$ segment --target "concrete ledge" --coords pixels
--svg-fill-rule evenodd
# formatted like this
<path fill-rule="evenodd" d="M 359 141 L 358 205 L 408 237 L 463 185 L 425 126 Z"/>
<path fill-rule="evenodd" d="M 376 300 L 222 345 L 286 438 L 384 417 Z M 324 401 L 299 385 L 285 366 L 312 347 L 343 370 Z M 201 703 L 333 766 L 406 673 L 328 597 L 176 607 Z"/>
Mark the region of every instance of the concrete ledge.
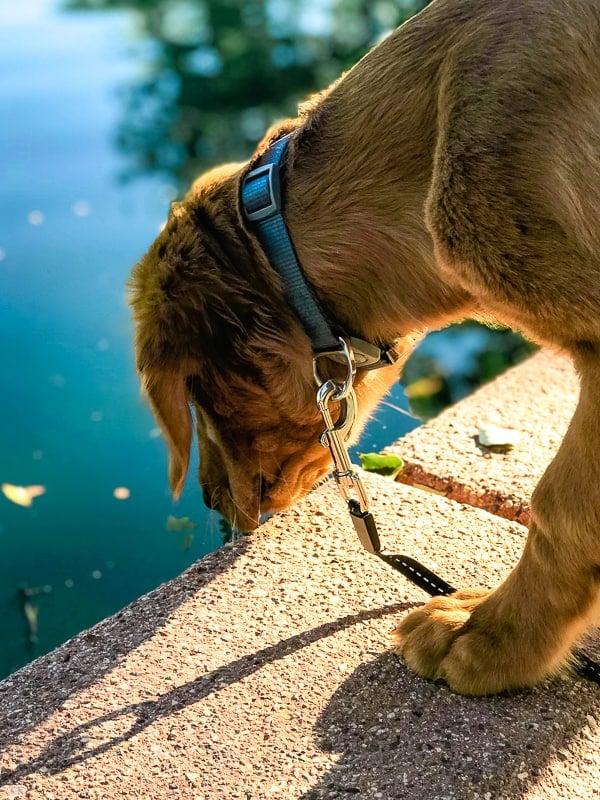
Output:
<path fill-rule="evenodd" d="M 185 573 L 0 683 L 0 799 L 23 797 L 38 800 L 138 798 L 197 800 L 224 798 L 359 798 L 433 800 L 452 798 L 587 799 L 595 795 L 600 767 L 600 687 L 567 675 L 531 691 L 504 697 L 469 700 L 416 677 L 388 650 L 389 632 L 399 615 L 425 599 L 422 593 L 360 549 L 345 511 L 332 487 L 325 485 L 290 512 L 272 519 L 254 534 L 203 559 Z M 483 511 L 375 476 L 368 477 L 376 518 L 388 549 L 417 557 L 456 585 L 493 585 L 503 578 L 518 559 L 527 532 L 524 527 Z M 533 361 L 521 368 L 535 381 Z M 544 467 L 532 462 L 531 473 Z"/>

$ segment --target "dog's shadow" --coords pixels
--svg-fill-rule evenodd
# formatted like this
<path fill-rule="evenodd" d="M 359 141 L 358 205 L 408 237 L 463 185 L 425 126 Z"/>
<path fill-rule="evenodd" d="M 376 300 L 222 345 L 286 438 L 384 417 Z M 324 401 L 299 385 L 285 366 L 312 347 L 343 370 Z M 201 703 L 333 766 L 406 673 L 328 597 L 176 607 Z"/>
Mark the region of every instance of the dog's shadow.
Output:
<path fill-rule="evenodd" d="M 316 728 L 317 742 L 324 751 L 340 754 L 340 759 L 316 786 L 302 796 L 302 800 L 321 800 L 332 797 L 377 798 L 381 800 L 441 800 L 445 798 L 476 798 L 523 797 L 555 760 L 572 769 L 577 762 L 578 740 L 585 741 L 587 723 L 600 710 L 600 690 L 596 685 L 568 676 L 551 681 L 540 688 L 508 695 L 485 698 L 469 698 L 453 694 L 446 687 L 422 680 L 411 673 L 400 658 L 388 652 L 369 663 L 361 665 L 336 691 L 319 718 Z"/>
<path fill-rule="evenodd" d="M 169 716 L 249 677 L 267 665 L 285 658 L 317 642 L 345 629 L 370 620 L 375 620 L 406 609 L 406 604 L 398 603 L 388 606 L 380 607 L 345 616 L 301 632 L 255 652 L 245 655 L 187 683 L 165 692 L 156 699 L 134 703 L 103 714 L 49 739 L 42 751 L 30 760 L 19 763 L 14 768 L 5 770 L 0 776 L 0 786 L 13 783 L 43 768 L 47 773 L 57 774 L 75 764 L 80 764 L 99 756 L 130 740 L 158 720 Z M 110 732 L 107 736 L 102 730 L 109 725 Z"/>

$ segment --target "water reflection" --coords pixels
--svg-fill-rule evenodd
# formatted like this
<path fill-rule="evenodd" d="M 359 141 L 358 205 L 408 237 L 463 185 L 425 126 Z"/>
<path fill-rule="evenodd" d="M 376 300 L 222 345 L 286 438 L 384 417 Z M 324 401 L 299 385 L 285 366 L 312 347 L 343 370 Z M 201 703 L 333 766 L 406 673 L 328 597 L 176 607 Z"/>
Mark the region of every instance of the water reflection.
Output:
<path fill-rule="evenodd" d="M 374 42 L 417 10 L 425 6 L 425 2 L 322 0 L 203 0 L 67 0 L 65 8 L 92 10 L 118 8 L 135 10 L 140 39 L 135 46 L 141 66 L 141 78 L 123 91 L 123 111 L 118 133 L 119 145 L 129 158 L 128 176 L 137 172 L 160 171 L 184 183 L 209 164 L 246 157 L 267 128 L 277 118 L 294 115 L 298 101 L 317 89 L 322 89 L 359 58 Z"/>

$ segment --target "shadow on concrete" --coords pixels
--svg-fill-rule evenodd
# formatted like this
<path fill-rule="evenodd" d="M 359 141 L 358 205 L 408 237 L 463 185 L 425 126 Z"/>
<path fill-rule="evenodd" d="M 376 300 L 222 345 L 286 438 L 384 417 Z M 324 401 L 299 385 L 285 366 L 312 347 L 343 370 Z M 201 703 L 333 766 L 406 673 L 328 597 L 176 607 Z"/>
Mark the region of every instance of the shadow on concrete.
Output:
<path fill-rule="evenodd" d="M 0 740 L 6 745 L 15 741 L 15 736 L 22 736 L 51 715 L 71 696 L 98 681 L 128 655 L 164 626 L 175 610 L 201 588 L 232 567 L 239 556 L 247 550 L 252 540 L 251 536 L 244 537 L 206 556 L 175 579 L 159 587 L 93 627 L 80 633 L 56 649 L 30 663 L 0 682 Z"/>
<path fill-rule="evenodd" d="M 4 771 L 0 780 L 0 786 L 9 784 L 43 767 L 46 772 L 56 774 L 74 764 L 84 762 L 124 743 L 160 718 L 164 718 L 209 696 L 247 677 L 271 662 L 284 658 L 301 649 L 351 626 L 407 610 L 412 604 L 399 603 L 343 617 L 286 639 L 229 663 L 186 684 L 163 694 L 155 700 L 132 704 L 75 727 L 67 733 L 53 739 L 36 758 L 13 769 Z M 110 722 L 111 731 L 119 731 L 109 736 L 100 727 Z M 100 744 L 88 747 L 88 742 L 93 738 L 105 739 Z"/>
<path fill-rule="evenodd" d="M 485 698 L 469 698 L 453 694 L 446 687 L 423 680 L 410 673 L 399 657 L 388 652 L 369 663 L 361 666 L 335 692 L 317 723 L 316 736 L 323 751 L 341 754 L 341 758 L 319 784 L 302 796 L 302 800 L 318 800 L 353 797 L 383 800 L 441 800 L 445 798 L 516 798 L 525 796 L 552 759 L 577 759 L 571 753 L 574 740 L 580 736 L 588 715 L 600 708 L 600 688 L 590 683 L 566 677 L 552 681 L 539 688 L 508 695 Z M 597 790 L 590 786 L 590 797 Z"/>

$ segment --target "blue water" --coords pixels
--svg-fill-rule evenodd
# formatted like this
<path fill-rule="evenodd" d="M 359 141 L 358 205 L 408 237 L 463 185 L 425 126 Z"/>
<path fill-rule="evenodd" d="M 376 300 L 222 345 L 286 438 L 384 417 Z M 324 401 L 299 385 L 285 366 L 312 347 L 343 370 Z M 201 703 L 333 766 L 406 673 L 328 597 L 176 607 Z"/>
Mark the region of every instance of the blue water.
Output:
<path fill-rule="evenodd" d="M 121 179 L 126 167 L 114 141 L 121 112 L 120 92 L 140 75 L 135 15 L 130 12 L 60 13 L 50 1 L 21 0 L 0 5 L 0 161 L 0 336 L 2 355 L 0 378 L 0 483 L 46 487 L 29 509 L 0 498 L 0 677 L 185 569 L 193 561 L 223 543 L 218 517 L 205 509 L 192 475 L 178 505 L 173 504 L 167 487 L 165 448 L 139 392 L 132 356 L 131 329 L 123 284 L 133 263 L 142 255 L 163 222 L 174 190 L 164 181 L 144 177 L 128 184 Z M 418 423 L 385 406 L 363 440 L 363 449 L 379 448 Z M 188 517 L 198 526 L 191 537 L 165 528 L 167 516 Z M 37 635 L 26 621 L 25 602 L 37 619 Z M 121 501 L 112 495 L 116 487 L 127 487 L 131 497 Z M 400 386 L 390 401 L 407 408 Z"/>
<path fill-rule="evenodd" d="M 0 497 L 0 673 L 4 674 L 169 578 L 222 541 L 216 518 L 204 510 L 192 481 L 176 507 L 170 499 L 166 483 L 164 447 L 139 393 L 131 352 L 131 332 L 123 285 L 132 264 L 140 257 L 166 215 L 171 190 L 157 181 L 143 180 L 125 186 L 119 178 L 123 165 L 113 143 L 119 108 L 118 91 L 136 73 L 137 61 L 127 53 L 134 18 L 125 14 L 53 14 L 49 3 L 19 1 L 12 9 L 4 2 L 0 9 L 0 154 L 3 162 L 0 189 L 0 337 L 3 355 L 0 376 L 0 481 L 19 485 L 42 484 L 47 492 L 26 509 Z M 31 647 L 20 588 L 46 587 L 29 601 L 38 607 L 39 642 Z M 182 534 L 164 530 L 167 515 L 188 516 L 200 525 L 187 551 Z M 132 494 L 127 501 L 113 498 L 115 487 L 127 487 Z"/>

